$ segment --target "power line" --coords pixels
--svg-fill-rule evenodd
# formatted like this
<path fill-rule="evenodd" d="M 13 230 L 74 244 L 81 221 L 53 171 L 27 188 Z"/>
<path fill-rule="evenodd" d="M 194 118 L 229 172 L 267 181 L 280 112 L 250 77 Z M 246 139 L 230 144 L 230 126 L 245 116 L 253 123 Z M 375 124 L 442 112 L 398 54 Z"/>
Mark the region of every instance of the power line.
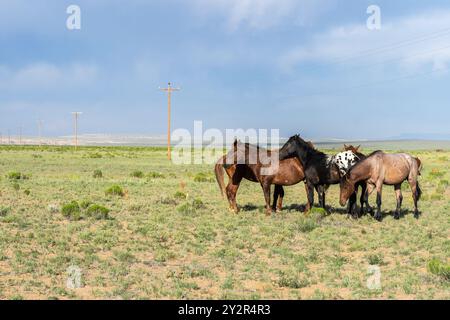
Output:
<path fill-rule="evenodd" d="M 373 67 L 390 63 L 398 61 L 400 61 L 415 57 L 424 56 L 433 53 L 445 50 L 446 49 L 450 49 L 450 45 L 442 47 L 430 50 L 429 50 L 415 54 L 409 55 L 405 57 L 395 58 L 382 61 L 367 65 L 357 66 L 351 67 L 346 69 L 348 72 L 348 70 L 352 70 L 369 69 Z"/>
<path fill-rule="evenodd" d="M 381 85 L 398 81 L 400 80 L 417 78 L 418 77 L 427 76 L 435 73 L 442 72 L 450 70 L 450 65 L 449 67 L 437 69 L 425 73 L 415 74 L 411 74 L 385 80 L 382 81 L 363 84 L 357 85 L 344 88 L 340 88 L 339 91 L 340 92 L 343 90 L 351 90 L 356 89 L 373 86 Z M 302 95 L 302 97 L 314 96 L 319 95 L 333 94 L 333 92 L 329 92 L 321 91 L 323 92 L 318 92 L 306 95 Z"/>
<path fill-rule="evenodd" d="M 329 62 L 325 62 L 326 65 L 340 65 L 360 59 L 364 58 L 395 49 L 425 41 L 434 39 L 450 35 L 450 28 L 446 28 L 441 30 L 430 33 L 426 35 L 418 36 L 418 37 L 382 46 L 377 48 L 373 48 L 361 51 L 359 53 L 349 56 L 335 59 Z M 317 63 L 308 65 L 306 70 L 311 71 L 316 70 L 322 67 L 318 62 Z"/>

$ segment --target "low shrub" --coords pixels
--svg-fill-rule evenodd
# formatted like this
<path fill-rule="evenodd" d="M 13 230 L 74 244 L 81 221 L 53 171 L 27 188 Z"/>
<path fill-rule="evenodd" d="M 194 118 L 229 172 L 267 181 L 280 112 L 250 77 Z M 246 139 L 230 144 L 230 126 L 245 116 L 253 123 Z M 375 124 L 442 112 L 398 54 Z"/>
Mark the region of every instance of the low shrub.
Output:
<path fill-rule="evenodd" d="M 298 289 L 306 287 L 310 284 L 308 280 L 304 278 L 300 278 L 294 275 L 290 275 L 282 274 L 278 281 L 278 285 L 279 287 L 283 287 L 295 289 Z"/>
<path fill-rule="evenodd" d="M 76 221 L 81 219 L 81 209 L 77 201 L 73 201 L 69 203 L 64 205 L 61 210 L 63 216 L 70 219 L 71 220 Z"/>
<path fill-rule="evenodd" d="M 138 178 L 142 178 L 144 177 L 144 173 L 143 172 L 139 170 L 137 170 L 133 171 L 130 175 L 132 176 L 130 177 Z"/>
<path fill-rule="evenodd" d="M 93 178 L 102 178 L 103 176 L 103 175 L 102 171 L 97 169 L 98 170 L 94 170 L 93 174 Z"/>
<path fill-rule="evenodd" d="M 432 259 L 428 264 L 427 268 L 429 272 L 437 276 L 439 276 L 448 281 L 450 281 L 450 265 L 442 263 L 440 260 L 436 259 Z"/>
<path fill-rule="evenodd" d="M 81 204 L 79 204 L 82 209 L 87 209 L 92 203 L 92 202 L 88 200 L 84 200 L 79 203 Z"/>
<path fill-rule="evenodd" d="M 102 155 L 102 154 L 95 152 L 97 153 L 91 153 L 87 156 L 90 158 L 96 159 L 104 157 Z"/>
<path fill-rule="evenodd" d="M 174 198 L 178 199 L 182 199 L 183 200 L 187 199 L 187 194 L 183 192 L 179 191 L 178 191 L 174 194 Z"/>
<path fill-rule="evenodd" d="M 11 209 L 8 207 L 0 207 L 0 217 L 4 217 L 5 216 L 9 213 Z"/>
<path fill-rule="evenodd" d="M 297 226 L 298 231 L 302 232 L 303 233 L 307 233 L 311 232 L 319 226 L 319 225 L 316 221 L 316 220 L 310 217 L 301 217 L 298 221 L 296 226 Z"/>
<path fill-rule="evenodd" d="M 94 218 L 98 220 L 103 219 L 109 219 L 109 214 L 110 210 L 103 206 L 89 202 L 90 201 L 83 201 L 80 203 L 76 201 L 72 201 L 62 207 L 61 211 L 64 217 L 68 218 L 73 221 L 77 221 L 82 219 L 86 217 L 90 218 Z"/>
<path fill-rule="evenodd" d="M 117 185 L 114 185 L 105 190 L 105 194 L 108 195 L 118 196 L 122 197 L 125 196 L 125 192 L 121 186 Z"/>
<path fill-rule="evenodd" d="M 94 218 L 98 220 L 103 219 L 108 219 L 110 210 L 107 208 L 103 206 L 96 204 L 92 204 L 87 208 L 86 213 L 87 216 L 90 217 Z"/>
<path fill-rule="evenodd" d="M 14 172 L 10 172 L 7 174 L 7 178 L 11 180 L 25 180 L 29 179 L 29 175 L 24 174 L 20 172 L 12 171 Z"/>
<path fill-rule="evenodd" d="M 190 202 L 185 203 L 178 207 L 177 210 L 179 213 L 186 214 L 192 214 L 196 213 L 196 211 L 200 209 L 205 208 L 205 206 L 201 200 L 197 198 L 198 199 L 195 199 Z"/>
<path fill-rule="evenodd" d="M 194 181 L 197 182 L 210 182 L 214 181 L 214 179 L 205 173 L 199 173 L 194 176 Z"/>
<path fill-rule="evenodd" d="M 155 179 L 159 179 L 157 178 L 161 179 L 165 177 L 162 173 L 158 172 L 149 172 L 147 175 L 148 178 Z"/>
<path fill-rule="evenodd" d="M 371 254 L 367 256 L 367 259 L 370 265 L 380 265 L 384 264 L 383 257 L 381 255 L 375 254 Z"/>

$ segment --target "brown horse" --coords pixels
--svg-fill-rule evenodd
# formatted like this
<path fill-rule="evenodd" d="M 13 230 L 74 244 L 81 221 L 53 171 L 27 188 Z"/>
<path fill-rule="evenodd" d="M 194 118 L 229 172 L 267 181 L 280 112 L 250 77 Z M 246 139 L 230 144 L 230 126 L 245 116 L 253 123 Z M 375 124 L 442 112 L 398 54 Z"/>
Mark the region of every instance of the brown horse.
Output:
<path fill-rule="evenodd" d="M 355 191 L 350 198 L 348 209 L 348 212 L 351 213 L 354 218 L 358 218 L 358 214 L 356 211 L 356 201 L 358 189 L 361 185 L 362 190 L 360 198 L 360 209 L 359 216 L 360 216 L 367 212 L 373 215 L 373 210 L 368 201 L 367 186 L 366 182 L 362 181 L 355 185 Z M 358 162 L 367 158 L 367 156 L 359 151 L 361 146 L 359 144 L 356 148 L 352 145 L 348 145 L 344 144 L 344 151 L 349 151 L 356 155 Z M 350 166 L 348 169 L 351 170 Z"/>
<path fill-rule="evenodd" d="M 421 161 L 417 158 L 405 153 L 393 154 L 387 154 L 377 150 L 365 159 L 357 163 L 343 178 L 340 185 L 340 203 L 343 207 L 349 198 L 355 191 L 355 185 L 361 182 L 367 182 L 367 196 L 376 188 L 377 192 L 377 210 L 375 218 L 381 222 L 382 185 L 393 185 L 395 189 L 397 202 L 397 207 L 394 215 L 395 219 L 399 219 L 403 197 L 401 191 L 401 185 L 404 181 L 408 181 L 411 188 L 415 207 L 414 214 L 415 218 L 419 218 L 419 213 L 417 203 L 420 198 L 422 192 L 419 186 L 418 179 L 421 168 Z"/>
<path fill-rule="evenodd" d="M 303 168 L 300 163 L 296 158 L 292 158 L 280 161 L 277 168 L 274 168 L 270 174 L 262 174 L 262 169 L 270 169 L 271 165 L 260 159 L 259 152 L 266 153 L 269 158 L 275 151 L 271 151 L 246 143 L 235 141 L 232 150 L 218 160 L 215 166 L 215 173 L 222 195 L 226 194 L 230 205 L 230 209 L 237 213 L 239 210 L 236 201 L 236 195 L 240 184 L 243 178 L 253 182 L 259 182 L 263 188 L 266 205 L 266 214 L 270 215 L 272 210 L 281 211 L 284 194 L 283 186 L 289 186 L 294 185 L 304 180 L 304 173 Z M 273 183 L 275 186 L 274 196 L 272 208 L 270 206 L 270 188 Z M 228 185 L 225 186 L 224 181 L 223 168 L 229 177 Z M 249 155 L 257 153 L 256 161 L 249 161 Z M 274 154 L 275 158 L 278 155 Z"/>

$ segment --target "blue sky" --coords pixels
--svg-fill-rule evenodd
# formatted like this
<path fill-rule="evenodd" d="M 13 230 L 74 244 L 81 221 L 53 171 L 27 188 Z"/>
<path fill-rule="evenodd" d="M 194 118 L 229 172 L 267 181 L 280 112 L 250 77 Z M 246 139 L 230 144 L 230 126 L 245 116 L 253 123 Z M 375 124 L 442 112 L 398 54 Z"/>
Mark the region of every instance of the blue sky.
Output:
<path fill-rule="evenodd" d="M 156 89 L 170 81 L 183 89 L 173 97 L 173 128 L 193 128 L 193 120 L 202 120 L 204 128 L 279 128 L 283 137 L 299 132 L 309 138 L 378 139 L 412 133 L 416 136 L 449 135 L 450 103 L 450 6 L 447 1 L 281 0 L 183 0 L 145 1 L 141 0 L 49 1 L 0 0 L 0 131 L 5 135 L 8 129 L 13 135 L 22 125 L 24 135 L 37 135 L 37 118 L 44 121 L 44 135 L 70 135 L 72 131 L 71 111 L 82 111 L 79 130 L 83 133 L 111 133 L 163 134 L 166 130 L 166 97 Z M 72 3 L 81 7 L 81 30 L 69 31 L 66 27 L 66 9 Z M 381 30 L 368 30 L 366 9 L 371 3 L 381 7 Z"/>

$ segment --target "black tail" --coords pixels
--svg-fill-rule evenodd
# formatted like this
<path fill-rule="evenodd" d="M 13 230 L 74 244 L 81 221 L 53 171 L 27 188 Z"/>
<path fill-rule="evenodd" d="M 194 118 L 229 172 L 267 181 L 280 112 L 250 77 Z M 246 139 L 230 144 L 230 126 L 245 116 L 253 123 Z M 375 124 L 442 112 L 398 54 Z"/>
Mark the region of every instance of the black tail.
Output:
<path fill-rule="evenodd" d="M 422 193 L 422 191 L 419 185 L 419 182 L 417 182 L 416 185 L 416 195 L 415 195 L 417 200 L 420 200 Z"/>

